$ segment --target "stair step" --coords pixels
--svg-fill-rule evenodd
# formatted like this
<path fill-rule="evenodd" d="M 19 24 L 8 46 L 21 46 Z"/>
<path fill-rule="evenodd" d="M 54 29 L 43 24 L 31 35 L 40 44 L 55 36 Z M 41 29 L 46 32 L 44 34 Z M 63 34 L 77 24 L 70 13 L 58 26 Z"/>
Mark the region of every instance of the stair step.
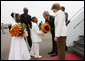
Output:
<path fill-rule="evenodd" d="M 81 47 L 77 45 L 74 45 L 74 47 L 83 51 L 84 53 L 84 47 Z"/>
<path fill-rule="evenodd" d="M 83 58 L 84 56 L 84 51 L 81 51 L 83 50 L 76 48 L 78 47 L 70 46 L 72 47 L 68 47 L 76 53 L 82 56 Z"/>
<path fill-rule="evenodd" d="M 74 46 L 78 46 L 79 47 L 84 48 L 84 45 L 76 43 L 74 43 Z"/>
<path fill-rule="evenodd" d="M 84 42 L 80 41 L 74 41 L 74 45 L 76 45 L 80 47 L 83 47 L 84 49 Z"/>
<path fill-rule="evenodd" d="M 82 35 L 80 35 L 79 38 L 79 40 L 84 40 L 84 36 Z"/>
<path fill-rule="evenodd" d="M 84 43 L 84 40 L 79 40 L 75 42 L 81 43 Z"/>

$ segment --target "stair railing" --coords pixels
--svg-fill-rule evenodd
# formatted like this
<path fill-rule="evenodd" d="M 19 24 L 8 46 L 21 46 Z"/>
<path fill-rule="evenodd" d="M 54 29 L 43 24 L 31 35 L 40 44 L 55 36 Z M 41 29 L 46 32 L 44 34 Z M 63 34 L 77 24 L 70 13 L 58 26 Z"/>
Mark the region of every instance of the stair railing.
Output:
<path fill-rule="evenodd" d="M 73 18 L 85 7 L 82 7 L 78 12 L 73 15 L 71 19 L 66 22 L 66 26 L 70 23 Z"/>
<path fill-rule="evenodd" d="M 84 18 L 76 25 L 75 24 L 74 30 L 84 19 Z"/>

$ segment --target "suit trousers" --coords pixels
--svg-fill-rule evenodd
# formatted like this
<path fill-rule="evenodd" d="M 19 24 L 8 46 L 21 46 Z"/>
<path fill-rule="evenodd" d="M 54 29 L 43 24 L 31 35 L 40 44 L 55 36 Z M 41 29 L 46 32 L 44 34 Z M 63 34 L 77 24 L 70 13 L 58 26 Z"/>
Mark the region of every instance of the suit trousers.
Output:
<path fill-rule="evenodd" d="M 54 39 L 55 37 L 55 33 L 52 29 L 51 33 L 52 37 L 52 52 L 57 54 L 57 45 Z"/>
<path fill-rule="evenodd" d="M 30 28 L 30 27 L 27 26 L 28 35 L 27 39 L 30 49 L 32 45 L 31 35 Z"/>
<path fill-rule="evenodd" d="M 61 60 L 65 60 L 65 51 L 66 39 L 68 37 L 64 36 L 60 36 L 62 37 L 58 37 L 57 40 L 58 40 L 57 43 L 58 57 L 58 59 Z"/>

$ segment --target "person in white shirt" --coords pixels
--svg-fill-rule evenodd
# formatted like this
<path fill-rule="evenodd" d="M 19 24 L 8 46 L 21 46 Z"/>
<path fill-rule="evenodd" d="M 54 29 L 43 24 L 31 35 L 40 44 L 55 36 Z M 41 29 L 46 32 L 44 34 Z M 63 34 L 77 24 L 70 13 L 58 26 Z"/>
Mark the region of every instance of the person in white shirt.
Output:
<path fill-rule="evenodd" d="M 37 23 L 38 21 L 36 17 L 33 17 L 32 20 L 32 24 L 31 35 L 32 41 L 32 45 L 30 53 L 30 55 L 36 58 L 40 58 L 43 57 L 39 55 L 39 44 L 42 40 L 41 37 L 44 33 L 41 31 L 40 31 Z"/>
<path fill-rule="evenodd" d="M 55 25 L 55 41 L 57 42 L 58 56 L 59 60 L 65 60 L 65 47 L 67 34 L 67 30 L 65 22 L 65 16 L 64 12 L 62 12 L 61 8 L 59 3 L 54 3 L 56 4 L 53 4 L 52 8 L 51 8 L 55 14 L 55 23 L 54 21 Z"/>

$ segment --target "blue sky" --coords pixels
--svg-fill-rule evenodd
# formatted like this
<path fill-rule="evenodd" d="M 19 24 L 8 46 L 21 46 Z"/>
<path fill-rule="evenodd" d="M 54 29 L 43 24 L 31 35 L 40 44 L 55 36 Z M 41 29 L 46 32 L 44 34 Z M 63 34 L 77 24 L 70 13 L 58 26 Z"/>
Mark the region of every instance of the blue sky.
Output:
<path fill-rule="evenodd" d="M 12 13 L 10 12 L 15 12 L 21 14 L 23 13 L 23 8 L 26 7 L 29 9 L 29 13 L 32 17 L 35 16 L 38 18 L 39 22 L 42 21 L 44 22 L 44 17 L 43 19 L 42 13 L 45 11 L 50 11 L 48 12 L 52 15 L 54 15 L 54 14 L 51 9 L 52 4 L 55 3 L 60 3 L 60 5 L 65 7 L 66 9 L 66 11 L 69 15 L 69 19 L 79 10 L 84 6 L 84 1 L 1 1 L 1 23 L 6 23 L 4 24 L 8 23 L 12 23 L 13 21 L 13 20 L 10 15 Z"/>

